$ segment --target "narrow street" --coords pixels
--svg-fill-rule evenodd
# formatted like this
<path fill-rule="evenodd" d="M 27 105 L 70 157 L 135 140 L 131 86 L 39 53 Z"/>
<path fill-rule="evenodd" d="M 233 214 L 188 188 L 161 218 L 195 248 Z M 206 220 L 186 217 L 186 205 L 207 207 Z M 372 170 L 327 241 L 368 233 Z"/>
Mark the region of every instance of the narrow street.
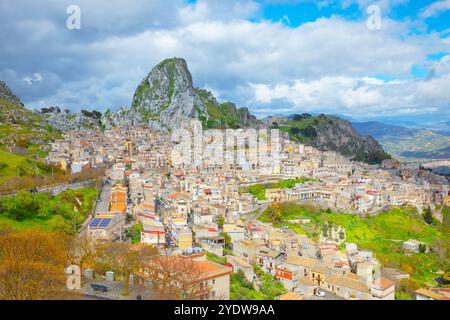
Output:
<path fill-rule="evenodd" d="M 111 191 L 111 187 L 110 183 L 105 183 L 103 186 L 99 196 L 99 200 L 96 205 L 96 208 L 95 213 L 107 213 L 108 211 L 109 202 Z"/>

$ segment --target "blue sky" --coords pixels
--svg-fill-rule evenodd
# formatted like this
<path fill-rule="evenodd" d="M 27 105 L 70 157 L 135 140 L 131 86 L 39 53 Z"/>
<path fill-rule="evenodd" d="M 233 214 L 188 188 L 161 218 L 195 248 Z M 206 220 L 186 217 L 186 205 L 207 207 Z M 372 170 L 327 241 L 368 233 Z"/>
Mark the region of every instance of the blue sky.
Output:
<path fill-rule="evenodd" d="M 152 67 L 164 58 L 176 56 L 186 58 L 196 86 L 210 90 L 221 100 L 228 100 L 249 108 L 254 114 L 263 117 L 269 114 L 316 113 L 340 114 L 359 120 L 386 120 L 426 122 L 450 120 L 450 9 L 450 1 L 366 0 L 240 0 L 232 1 L 210 0 L 134 0 L 132 4 L 124 0 L 77 1 L 81 11 L 81 30 L 66 29 L 67 8 L 74 1 L 64 0 L 19 0 L 0 2 L 0 60 L 0 76 L 23 100 L 29 109 L 53 105 L 76 110 L 84 108 L 101 110 L 114 109 L 130 104 L 135 88 Z M 380 30 L 367 28 L 369 6 L 376 6 L 380 13 Z"/>

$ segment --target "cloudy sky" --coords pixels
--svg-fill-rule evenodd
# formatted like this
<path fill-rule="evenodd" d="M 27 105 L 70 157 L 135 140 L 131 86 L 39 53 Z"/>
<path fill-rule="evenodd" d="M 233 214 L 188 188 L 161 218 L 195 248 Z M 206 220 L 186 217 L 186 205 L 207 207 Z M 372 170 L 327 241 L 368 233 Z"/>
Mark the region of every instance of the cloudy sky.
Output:
<path fill-rule="evenodd" d="M 156 63 L 167 57 L 184 57 L 187 61 L 196 86 L 211 90 L 221 100 L 230 100 L 262 117 L 269 114 L 288 114 L 305 112 L 338 114 L 361 120 L 376 119 L 399 119 L 417 121 L 450 120 L 450 0 L 435 1 L 409 0 L 318 0 L 238 0 L 234 1 L 214 0 L 185 1 L 181 0 L 16 0 L 0 1 L 0 76 L 22 99 L 29 109 L 54 105 L 74 110 L 87 109 L 107 110 L 130 104 L 135 88 Z M 67 7 L 77 5 L 81 11 L 81 29 L 67 29 Z M 381 19 L 377 20 L 377 9 Z"/>

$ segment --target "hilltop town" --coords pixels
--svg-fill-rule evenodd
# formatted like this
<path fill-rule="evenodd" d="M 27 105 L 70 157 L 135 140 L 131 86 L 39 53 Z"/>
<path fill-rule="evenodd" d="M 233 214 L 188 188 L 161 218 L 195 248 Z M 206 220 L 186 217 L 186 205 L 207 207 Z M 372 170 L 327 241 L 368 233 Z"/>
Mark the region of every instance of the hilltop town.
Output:
<path fill-rule="evenodd" d="M 410 276 L 406 271 L 389 268 L 381 263 L 373 252 L 347 240 L 348 231 L 341 225 L 332 226 L 317 239 L 300 232 L 296 226 L 311 224 L 310 219 L 299 217 L 289 220 L 288 226 L 261 218 L 285 203 L 294 203 L 300 206 L 313 206 L 334 215 L 349 214 L 364 218 L 375 217 L 393 207 L 411 207 L 420 215 L 425 210 L 432 212 L 434 220 L 442 222 L 444 218 L 443 208 L 450 205 L 449 191 L 445 179 L 428 171 L 405 166 L 393 159 L 384 160 L 379 166 L 353 161 L 335 152 L 323 151 L 292 141 L 287 134 L 281 134 L 280 163 L 275 166 L 216 165 L 206 162 L 193 165 L 177 164 L 171 152 L 176 144 L 171 137 L 171 133 L 143 127 L 127 126 L 101 130 L 76 130 L 65 133 L 62 138 L 52 143 L 46 162 L 70 171 L 75 174 L 89 168 L 107 168 L 95 212 L 84 224 L 79 233 L 97 241 L 132 242 L 136 244 L 158 247 L 163 256 L 173 259 L 189 260 L 201 270 L 198 280 L 209 289 L 199 292 L 195 298 L 229 299 L 233 278 L 238 273 L 257 290 L 268 276 L 283 288 L 280 299 L 298 300 L 307 299 L 394 299 L 401 280 Z M 400 244 L 405 255 L 429 251 L 431 244 L 411 239 Z M 448 298 L 448 291 L 436 288 L 422 288 L 416 292 L 416 299 Z M 144 284 L 151 279 L 148 273 L 142 270 L 133 276 L 134 283 Z M 96 282 L 92 270 L 86 268 L 85 277 Z M 109 272 L 106 279 L 114 283 L 114 274 Z M 262 124 L 260 129 L 268 129 L 268 125 Z"/>

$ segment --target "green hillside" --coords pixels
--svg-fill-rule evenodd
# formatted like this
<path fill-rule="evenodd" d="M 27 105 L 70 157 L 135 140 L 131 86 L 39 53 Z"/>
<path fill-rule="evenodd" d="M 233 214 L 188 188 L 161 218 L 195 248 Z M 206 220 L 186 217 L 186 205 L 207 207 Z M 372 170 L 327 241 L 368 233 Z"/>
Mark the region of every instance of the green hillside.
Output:
<path fill-rule="evenodd" d="M 230 102 L 219 103 L 210 91 L 196 88 L 196 91 L 204 105 L 205 105 L 208 116 L 204 115 L 200 115 L 200 119 L 204 128 L 210 129 L 213 128 L 231 128 L 236 129 L 256 125 L 259 123 L 257 119 L 249 113 L 248 108 L 237 108 L 236 105 Z"/>
<path fill-rule="evenodd" d="M 290 139 L 301 143 L 310 146 L 323 150 L 335 151 L 355 160 L 372 164 L 376 164 L 390 157 L 373 137 L 366 137 L 359 134 L 352 126 L 350 122 L 335 116 L 321 114 L 317 116 L 313 116 L 309 114 L 295 114 L 288 121 L 281 123 L 271 123 L 271 128 L 276 128 L 289 134 Z"/>
<path fill-rule="evenodd" d="M 346 231 L 346 242 L 356 243 L 362 249 L 371 250 L 384 267 L 397 268 L 411 274 L 411 278 L 417 285 L 424 286 L 428 284 L 435 284 L 433 279 L 438 276 L 437 272 L 441 270 L 449 272 L 450 268 L 450 260 L 448 254 L 450 250 L 450 229 L 448 225 L 435 222 L 430 225 L 424 222 L 423 218 L 412 208 L 407 207 L 401 208 L 395 207 L 378 215 L 365 218 L 352 214 L 340 214 L 322 211 L 316 208 L 303 206 L 293 203 L 283 203 L 273 208 L 269 207 L 259 219 L 265 222 L 272 222 L 275 216 L 272 212 L 277 210 L 281 211 L 281 221 L 274 224 L 278 226 L 286 226 L 298 233 L 307 235 L 317 241 L 321 232 L 331 224 L 343 226 Z M 433 249 L 427 253 L 417 253 L 407 256 L 401 249 L 403 242 L 410 239 L 424 242 Z M 301 218 L 311 219 L 310 223 L 304 225 L 291 223 L 287 221 Z"/>
<path fill-rule="evenodd" d="M 21 192 L 15 197 L 6 197 L 0 198 L 0 229 L 7 229 L 20 230 L 38 227 L 46 231 L 61 231 L 70 234 L 76 234 L 80 226 L 85 220 L 88 214 L 92 212 L 98 193 L 97 189 L 87 188 L 88 189 L 68 190 L 56 196 L 50 196 L 41 193 L 35 195 L 25 192 Z"/>
<path fill-rule="evenodd" d="M 60 133 L 49 125 L 45 120 L 31 111 L 26 109 L 20 104 L 14 103 L 6 99 L 0 98 L 0 175 L 1 179 L 0 186 L 0 192 L 12 191 L 21 186 L 26 188 L 31 186 L 30 178 L 37 175 L 42 177 L 48 175 L 52 172 L 52 167 L 43 161 L 48 152 L 50 142 L 60 137 Z M 62 173 L 58 170 L 53 168 L 53 177 Z"/>

